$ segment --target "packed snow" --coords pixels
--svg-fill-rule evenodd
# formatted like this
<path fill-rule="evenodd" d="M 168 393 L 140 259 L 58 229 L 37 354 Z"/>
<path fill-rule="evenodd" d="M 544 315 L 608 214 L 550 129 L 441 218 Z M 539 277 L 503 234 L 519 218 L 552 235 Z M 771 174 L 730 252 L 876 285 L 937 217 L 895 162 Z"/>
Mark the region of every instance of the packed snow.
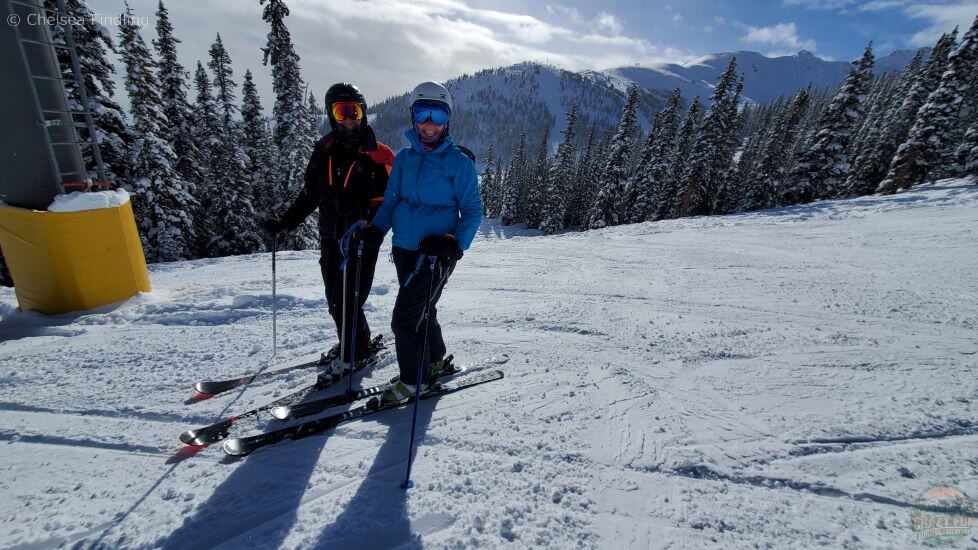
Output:
<path fill-rule="evenodd" d="M 103 209 L 121 206 L 130 200 L 128 193 L 122 188 L 113 191 L 83 192 L 77 191 L 66 194 L 57 195 L 47 210 L 51 212 L 76 212 Z"/>
<path fill-rule="evenodd" d="M 945 180 L 891 196 L 870 196 L 739 215 L 691 218 L 546 237 L 486 221 L 445 290 L 439 311 L 449 349 L 471 372 L 500 367 L 505 379 L 422 404 L 412 490 L 399 489 L 407 452 L 410 409 L 383 413 L 301 441 L 280 443 L 242 459 L 227 459 L 218 444 L 197 450 L 180 445 L 178 434 L 264 403 L 314 380 L 314 370 L 301 370 L 195 403 L 191 383 L 269 369 L 318 356 L 336 341 L 325 308 L 316 251 L 284 252 L 278 258 L 279 351 L 272 358 L 269 254 L 151 265 L 152 292 L 97 310 L 51 317 L 17 312 L 13 289 L 0 289 L 0 507 L 0 545 L 32 547 L 294 548 L 499 547 L 908 547 L 922 544 L 911 527 L 914 500 L 933 486 L 948 485 L 978 497 L 978 253 L 978 186 L 966 180 Z M 366 311 L 375 332 L 387 333 L 398 284 L 383 252 Z M 371 385 L 394 375 L 397 367 L 389 360 L 356 382 Z M 234 427 L 246 435 L 278 425 L 267 419 Z M 959 545 L 978 546 L 978 528 Z"/>

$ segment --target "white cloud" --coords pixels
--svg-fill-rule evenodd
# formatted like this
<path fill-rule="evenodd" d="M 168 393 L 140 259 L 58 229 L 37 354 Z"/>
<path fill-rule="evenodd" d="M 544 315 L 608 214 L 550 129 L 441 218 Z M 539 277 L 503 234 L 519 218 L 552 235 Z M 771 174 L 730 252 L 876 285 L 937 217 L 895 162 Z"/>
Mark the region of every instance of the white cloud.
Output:
<path fill-rule="evenodd" d="M 636 63 L 681 62 L 693 57 L 688 53 L 625 34 L 622 22 L 612 13 L 603 11 L 591 18 L 561 4 L 551 2 L 546 13 L 565 18 L 559 25 L 526 14 L 475 8 L 460 0 L 289 0 L 290 16 L 286 21 L 302 61 L 302 75 L 321 103 L 325 88 L 339 80 L 349 80 L 361 86 L 370 101 L 375 102 L 410 89 L 420 80 L 445 80 L 466 73 L 528 60 L 553 63 L 570 69 L 599 69 Z M 261 64 L 261 50 L 269 27 L 261 18 L 262 7 L 257 1 L 211 0 L 204 2 L 178 2 L 170 0 L 168 4 L 177 37 L 184 41 L 177 47 L 181 62 L 191 70 L 199 59 L 207 61 L 207 50 L 219 31 L 232 57 L 235 81 L 240 84 L 246 69 L 252 70 L 266 109 L 272 105 L 270 69 Z M 155 13 L 158 0 L 129 0 L 136 14 L 150 16 L 150 27 L 142 32 L 147 41 L 154 37 Z M 120 11 L 117 0 L 87 0 L 97 13 L 115 14 Z"/>
<path fill-rule="evenodd" d="M 835 10 L 849 7 L 854 4 L 858 3 L 858 0 L 784 0 L 783 4 L 787 6 L 800 6 L 808 9 L 827 10 Z"/>
<path fill-rule="evenodd" d="M 622 25 L 618 19 L 612 14 L 602 11 L 595 17 L 594 22 L 598 27 L 600 29 L 604 29 L 616 35 L 622 31 Z"/>
<path fill-rule="evenodd" d="M 905 6 L 907 4 L 907 0 L 872 0 L 859 6 L 858 10 L 862 12 L 868 12 L 881 11 Z"/>
<path fill-rule="evenodd" d="M 909 45 L 916 47 L 932 45 L 942 33 L 951 31 L 955 26 L 959 26 L 962 33 L 971 27 L 978 12 L 978 2 L 971 1 L 947 5 L 923 4 L 917 4 L 906 7 L 906 12 L 909 17 L 928 21 L 929 25 L 924 29 L 914 34 L 909 40 Z"/>
<path fill-rule="evenodd" d="M 783 46 L 795 51 L 802 49 L 813 51 L 816 49 L 816 42 L 812 39 L 803 40 L 798 37 L 797 31 L 795 23 L 782 23 L 766 27 L 756 27 L 748 26 L 746 35 L 742 37 L 743 41 L 748 43 L 761 44 L 772 46 Z"/>
<path fill-rule="evenodd" d="M 562 15 L 568 18 L 573 24 L 578 25 L 582 24 L 586 21 L 582 14 L 575 8 L 562 5 L 563 4 L 547 4 L 546 7 L 548 13 Z"/>
<path fill-rule="evenodd" d="M 623 30 L 623 26 L 620 20 L 614 15 L 605 11 L 601 11 L 592 19 L 588 20 L 580 11 L 573 7 L 569 7 L 561 4 L 547 4 L 546 9 L 548 13 L 566 17 L 572 24 L 579 27 L 584 26 L 592 27 L 599 31 L 604 31 L 614 35 L 619 35 Z"/>
<path fill-rule="evenodd" d="M 902 7 L 907 5 L 912 0 L 797 0 L 784 0 L 782 4 L 786 6 L 801 7 L 812 10 L 835 11 L 846 14 L 851 14 L 855 12 L 871 12 Z"/>

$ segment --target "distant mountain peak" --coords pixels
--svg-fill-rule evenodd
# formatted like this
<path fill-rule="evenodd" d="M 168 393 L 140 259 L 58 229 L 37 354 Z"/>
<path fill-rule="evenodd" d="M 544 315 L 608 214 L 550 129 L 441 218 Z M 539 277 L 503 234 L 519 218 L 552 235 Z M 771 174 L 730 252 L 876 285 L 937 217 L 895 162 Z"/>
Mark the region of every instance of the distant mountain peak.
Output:
<path fill-rule="evenodd" d="M 682 64 L 656 63 L 647 66 L 629 65 L 603 70 L 573 71 L 548 62 L 527 61 L 459 76 L 446 83 L 454 98 L 458 113 L 453 117 L 452 130 L 456 141 L 475 151 L 480 161 L 491 143 L 497 146 L 496 154 L 505 157 L 522 132 L 527 131 L 527 144 L 535 143 L 549 126 L 549 144 L 551 148 L 560 140 L 567 110 L 576 102 L 579 108 L 578 139 L 583 140 L 591 125 L 595 124 L 599 135 L 616 124 L 628 88 L 634 84 L 638 89 L 641 113 L 638 118 L 643 131 L 648 131 L 653 116 L 672 92 L 679 88 L 687 105 L 695 96 L 708 103 L 718 78 L 733 57 L 737 57 L 737 71 L 744 76 L 743 101 L 763 103 L 790 96 L 811 84 L 814 89 L 832 89 L 842 81 L 852 67 L 847 61 L 827 61 L 805 49 L 791 55 L 771 57 L 752 51 L 720 52 L 702 56 Z M 402 107 L 407 100 L 405 94 L 374 105 L 371 111 L 371 120 L 379 139 L 395 147 L 402 143 L 402 134 L 407 126 Z M 916 52 L 899 51 L 877 58 L 876 74 L 902 69 Z"/>
<path fill-rule="evenodd" d="M 647 67 L 624 66 L 611 69 L 602 72 L 626 81 L 631 81 L 652 92 L 672 90 L 679 86 L 688 101 L 694 94 L 704 100 L 709 99 L 717 78 L 733 57 L 738 61 L 737 71 L 745 76 L 743 95 L 745 99 L 761 103 L 774 100 L 783 95 L 790 95 L 811 83 L 816 89 L 832 88 L 844 79 L 851 66 L 849 62 L 824 60 L 808 50 L 801 50 L 792 55 L 772 57 L 753 51 L 743 50 L 708 54 L 681 64 L 658 63 Z M 915 52 L 899 50 L 877 58 L 876 74 L 902 70 Z"/>

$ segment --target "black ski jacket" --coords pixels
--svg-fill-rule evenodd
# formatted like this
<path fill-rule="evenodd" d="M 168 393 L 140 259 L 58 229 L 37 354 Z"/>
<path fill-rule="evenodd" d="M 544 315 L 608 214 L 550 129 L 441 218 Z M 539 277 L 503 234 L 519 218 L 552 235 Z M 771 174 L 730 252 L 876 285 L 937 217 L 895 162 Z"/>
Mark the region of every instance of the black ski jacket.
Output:
<path fill-rule="evenodd" d="M 303 189 L 293 204 L 281 217 L 285 230 L 295 229 L 314 209 L 319 208 L 319 227 L 321 240 L 339 239 L 352 224 L 359 220 L 371 220 L 382 202 L 395 154 L 390 148 L 377 140 L 371 127 L 366 125 L 358 147 L 348 147 L 338 141 L 331 132 L 316 143 L 306 170 Z"/>

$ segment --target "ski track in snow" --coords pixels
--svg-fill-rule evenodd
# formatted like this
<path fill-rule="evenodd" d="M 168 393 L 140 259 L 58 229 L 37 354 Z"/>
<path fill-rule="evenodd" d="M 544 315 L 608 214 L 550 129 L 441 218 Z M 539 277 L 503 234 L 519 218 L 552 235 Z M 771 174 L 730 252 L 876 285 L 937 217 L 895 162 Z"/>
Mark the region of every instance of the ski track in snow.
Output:
<path fill-rule="evenodd" d="M 303 440 L 271 446 L 243 459 L 226 458 L 218 445 L 190 450 L 176 439 L 182 431 L 261 405 L 312 382 L 316 370 L 299 370 L 193 403 L 191 385 L 198 379 L 223 379 L 313 359 L 336 342 L 323 299 L 316 251 L 279 253 L 278 353 L 272 358 L 270 270 L 268 254 L 150 265 L 154 291 L 93 311 L 48 317 L 18 313 L 12 289 L 0 289 L 0 543 L 13 547 L 311 548 L 518 547 L 909 547 L 921 544 L 910 527 L 914 501 L 925 489 L 946 483 L 978 498 L 978 274 L 978 187 L 965 180 L 945 180 L 894 196 L 857 198 L 740 215 L 686 219 L 551 236 L 487 221 L 450 281 L 438 310 L 450 352 L 472 371 L 501 367 L 507 378 L 422 404 L 412 490 L 402 491 L 411 409 L 376 415 Z M 366 311 L 374 331 L 386 334 L 398 284 L 383 252 Z M 357 384 L 377 384 L 397 372 L 391 360 L 357 378 Z M 280 425 L 266 417 L 240 422 L 233 433 L 246 434 Z M 962 545 L 978 547 L 976 531 Z"/>

